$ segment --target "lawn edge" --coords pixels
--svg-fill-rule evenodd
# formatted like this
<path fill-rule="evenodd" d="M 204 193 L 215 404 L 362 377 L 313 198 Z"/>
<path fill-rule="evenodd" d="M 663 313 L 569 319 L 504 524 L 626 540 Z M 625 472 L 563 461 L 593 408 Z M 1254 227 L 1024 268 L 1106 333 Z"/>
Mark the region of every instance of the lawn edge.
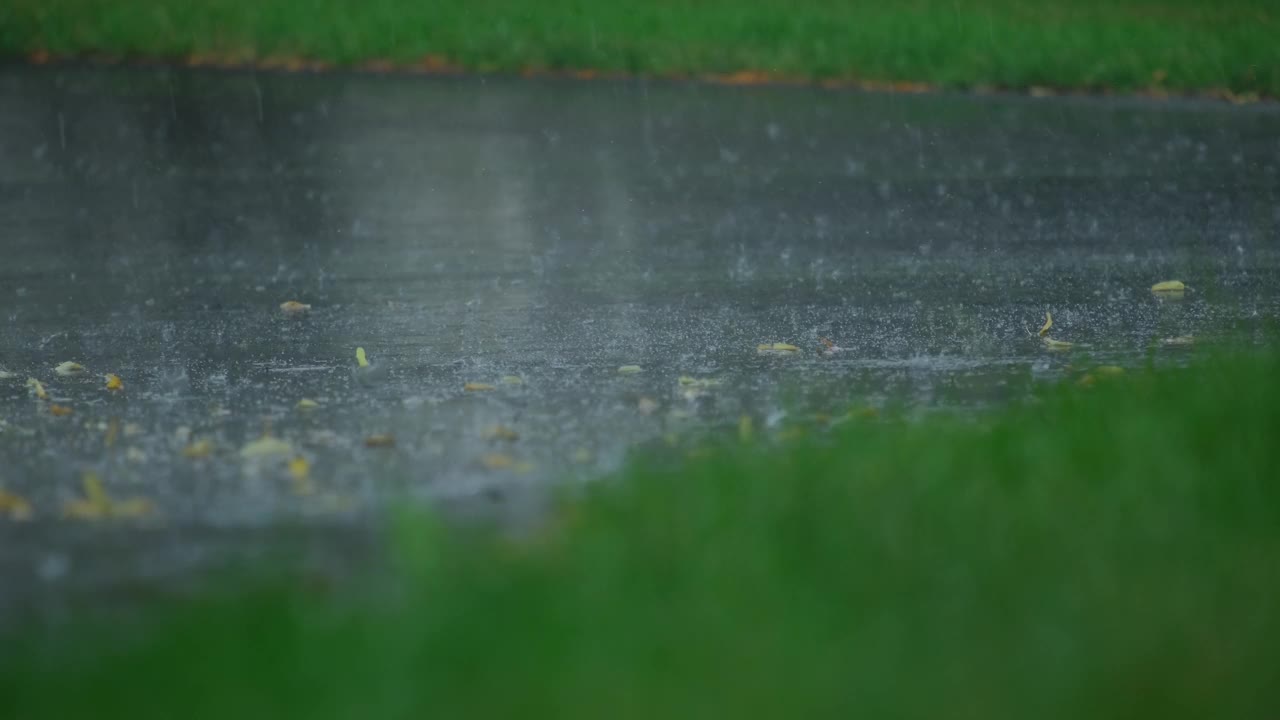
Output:
<path fill-rule="evenodd" d="M 361 74 L 411 76 L 558 79 L 584 82 L 649 80 L 731 87 L 796 87 L 912 95 L 950 93 L 980 96 L 1069 97 L 1132 99 L 1160 101 L 1199 100 L 1235 105 L 1280 104 L 1280 97 L 1257 92 L 1237 93 L 1225 88 L 1177 89 L 1158 87 L 1122 89 L 1069 86 L 1005 86 L 977 83 L 970 85 L 946 85 L 917 81 L 889 81 L 854 78 L 813 78 L 746 69 L 725 73 L 679 73 L 659 74 L 579 68 L 559 69 L 528 67 L 517 70 L 491 70 L 468 67 L 433 54 L 414 62 L 396 62 L 384 59 L 372 59 L 349 64 L 339 64 L 310 58 L 286 56 L 259 57 L 212 54 L 195 54 L 181 57 L 88 52 L 59 55 L 40 50 L 25 53 L 0 53 L 0 64 L 36 67 L 61 67 L 190 68 L 263 71 L 285 74 L 320 74 L 344 72 Z"/>

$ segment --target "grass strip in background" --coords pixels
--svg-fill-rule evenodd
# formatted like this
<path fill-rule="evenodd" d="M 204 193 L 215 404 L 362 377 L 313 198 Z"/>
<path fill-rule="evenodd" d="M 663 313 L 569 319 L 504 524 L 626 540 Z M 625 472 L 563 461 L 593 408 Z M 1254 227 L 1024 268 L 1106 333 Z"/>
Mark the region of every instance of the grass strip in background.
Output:
<path fill-rule="evenodd" d="M 158 608 L 133 623 L 75 622 L 48 635 L 32 630 L 9 632 L 0 655 L 0 716 L 16 718 L 444 717 L 615 718 L 797 717 L 1000 718 L 1265 718 L 1280 702 L 1280 357 L 1245 357 L 1052 389 L 1038 402 L 973 418 L 932 417 L 915 423 L 853 419 L 823 437 L 771 449 L 731 441 L 677 473 L 640 464 L 567 506 L 561 523 L 533 540 L 513 541 L 445 533 L 421 518 L 404 523 L 397 540 L 404 568 L 399 591 L 376 598 L 336 600 L 280 588 Z"/>
<path fill-rule="evenodd" d="M 435 67 L 445 63 L 479 71 L 578 70 L 666 75 L 733 74 L 743 81 L 765 78 L 832 79 L 885 83 L 925 83 L 944 87 L 1057 88 L 1094 90 L 1223 91 L 1280 96 L 1280 11 L 1272 0 L 1071 0 L 905 0 L 899 3 L 864 0 L 618 0 L 610 3 L 581 0 L 166 0 L 8 0 L 0 5 L 0 53 L 72 55 L 88 53 L 209 61 L 302 58 L 341 65 L 375 61 Z"/>

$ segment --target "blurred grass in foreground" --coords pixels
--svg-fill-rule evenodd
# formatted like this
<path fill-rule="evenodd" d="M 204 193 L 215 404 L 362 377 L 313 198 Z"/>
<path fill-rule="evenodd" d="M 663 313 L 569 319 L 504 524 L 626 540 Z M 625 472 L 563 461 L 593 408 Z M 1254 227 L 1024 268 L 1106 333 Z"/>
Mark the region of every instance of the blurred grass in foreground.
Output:
<path fill-rule="evenodd" d="M 1239 357 L 1046 390 L 1041 402 L 969 419 L 937 416 L 918 422 L 852 420 L 825 437 L 770 450 L 729 442 L 677 473 L 642 464 L 566 506 L 561 523 L 534 540 L 520 542 L 442 531 L 422 517 L 401 522 L 396 540 L 403 565 L 395 591 L 342 600 L 280 588 L 155 608 L 135 623 L 74 623 L 51 634 L 31 629 L 5 636 L 0 657 L 0 716 L 11 718 L 449 717 L 624 718 L 718 717 L 1107 718 L 1263 718 L 1280 704 L 1280 357 Z"/>
<path fill-rule="evenodd" d="M 973 86 L 1199 90 L 1215 88 L 1280 96 L 1280 11 L 1272 0 L 1071 0 L 910 0 L 896 3 L 849 0 L 620 0 L 612 3 L 581 0 L 200 0 L 8 0 L 0 5 L 0 53 L 66 53 L 99 52 L 180 58 L 217 56 L 234 58 L 301 57 L 342 64 L 381 59 L 413 64 L 430 54 L 473 70 L 586 69 L 654 74 L 721 73 L 749 70 L 803 78 L 836 78 L 884 82 L 925 82 L 951 87 Z"/>

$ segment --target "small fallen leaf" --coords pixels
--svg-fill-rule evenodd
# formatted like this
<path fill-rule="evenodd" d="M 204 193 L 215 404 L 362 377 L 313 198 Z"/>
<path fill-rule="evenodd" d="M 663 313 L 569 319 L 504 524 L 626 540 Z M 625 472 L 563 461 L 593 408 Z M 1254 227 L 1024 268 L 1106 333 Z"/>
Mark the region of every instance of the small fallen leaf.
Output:
<path fill-rule="evenodd" d="M 643 415 L 650 415 L 659 409 L 660 405 L 656 400 L 648 397 L 641 397 L 637 403 L 637 410 Z"/>
<path fill-rule="evenodd" d="M 214 449 L 213 443 L 207 439 L 202 439 L 184 447 L 181 452 L 184 457 L 191 459 L 200 459 L 209 457 Z"/>
<path fill-rule="evenodd" d="M 302 303 L 297 301 L 290 300 L 283 303 L 280 306 L 281 311 L 286 315 L 295 316 L 301 315 L 306 313 L 311 309 L 311 305 Z"/>
<path fill-rule="evenodd" d="M 96 473 L 90 472 L 86 472 L 82 477 L 82 482 L 86 498 L 92 503 L 100 505 L 104 505 L 108 503 L 108 497 L 102 484 L 101 480 Z"/>
<path fill-rule="evenodd" d="M 315 410 L 320 407 L 319 403 L 310 399 L 304 398 L 299 400 L 296 405 L 296 409 L 303 412 L 307 412 Z"/>
<path fill-rule="evenodd" d="M 756 347 L 759 354 L 788 355 L 796 354 L 799 350 L 799 347 L 787 343 L 777 342 L 771 343 L 761 344 Z"/>
<path fill-rule="evenodd" d="M 498 453 L 493 453 L 483 456 L 480 460 L 481 464 L 485 467 L 492 470 L 511 469 L 515 464 L 514 459 L 509 455 Z"/>
<path fill-rule="evenodd" d="M 153 515 L 155 510 L 152 502 L 145 498 L 132 498 L 124 500 L 111 502 L 110 516 L 116 518 L 139 518 Z"/>
<path fill-rule="evenodd" d="M 354 379 L 362 385 L 371 386 L 381 382 L 389 375 L 387 365 L 376 365 L 371 363 L 363 347 L 357 347 L 356 352 L 357 365 L 353 370 Z"/>
<path fill-rule="evenodd" d="M 42 383 L 38 380 L 34 378 L 28 378 L 27 382 L 27 386 L 32 394 L 40 400 L 49 400 L 48 395 Z"/>
<path fill-rule="evenodd" d="M 63 516 L 69 519 L 99 519 L 106 516 L 106 510 L 93 504 L 93 503 L 83 500 L 71 500 L 64 504 L 63 511 Z"/>
<path fill-rule="evenodd" d="M 87 519 L 103 517 L 108 514 L 110 507 L 110 502 L 98 476 L 92 472 L 86 472 L 81 479 L 85 498 L 71 501 L 64 507 L 64 512 L 67 516 Z"/>
<path fill-rule="evenodd" d="M 1175 294 L 1184 292 L 1187 288 L 1182 281 L 1174 280 L 1157 283 L 1151 287 L 1152 292 L 1160 294 L 1161 293 Z"/>
<path fill-rule="evenodd" d="M 365 437 L 364 442 L 366 448 L 390 448 L 395 447 L 396 443 L 394 435 L 389 434 L 376 434 Z"/>
<path fill-rule="evenodd" d="M 118 501 L 112 499 L 106 492 L 99 477 L 94 472 L 86 472 L 82 478 L 84 498 L 70 501 L 64 505 L 64 516 L 76 519 L 129 518 L 145 517 L 154 513 L 154 505 L 146 498 L 134 498 Z"/>
<path fill-rule="evenodd" d="M 117 374 L 107 374 L 104 376 L 106 389 L 114 392 L 123 390 L 124 386 L 122 379 Z"/>
<path fill-rule="evenodd" d="M 484 392 L 496 390 L 496 387 L 490 384 L 477 382 L 467 382 L 464 386 L 464 391 L 471 392 Z"/>
<path fill-rule="evenodd" d="M 1110 377 L 1115 377 L 1125 374 L 1126 370 L 1122 367 L 1114 365 L 1103 365 L 1094 369 L 1094 373 L 1099 376 Z"/>
<path fill-rule="evenodd" d="M 82 365 L 70 361 L 66 361 L 56 366 L 54 370 L 57 375 L 65 377 L 79 376 L 84 374 L 86 370 Z"/>
<path fill-rule="evenodd" d="M 822 347 L 820 351 L 821 355 L 830 355 L 846 351 L 845 349 L 837 345 L 831 340 L 825 337 L 822 337 L 818 339 Z"/>
<path fill-rule="evenodd" d="M 1068 342 L 1055 340 L 1051 338 L 1045 337 L 1041 339 L 1046 348 L 1052 351 L 1062 351 L 1071 349 L 1075 344 Z"/>
<path fill-rule="evenodd" d="M 631 375 L 643 372 L 643 368 L 638 365 L 624 365 L 617 368 L 617 373 L 621 375 Z"/>
<path fill-rule="evenodd" d="M 0 368 L 0 380 L 7 380 L 17 378 L 18 376 L 17 374 Z"/>
<path fill-rule="evenodd" d="M 513 386 L 518 386 L 523 384 L 522 378 L 512 375 L 506 375 L 501 378 L 502 384 Z"/>
<path fill-rule="evenodd" d="M 1045 322 L 1038 332 L 1038 337 L 1045 337 L 1049 331 L 1053 326 L 1053 321 L 1050 313 L 1046 312 L 1045 315 Z"/>
<path fill-rule="evenodd" d="M 32 516 L 33 512 L 30 503 L 24 498 L 20 496 L 4 490 L 0 490 L 0 517 L 6 516 L 10 519 L 16 521 L 22 521 L 29 520 Z"/>
<path fill-rule="evenodd" d="M 710 378 L 696 378 L 688 376 L 681 376 L 678 380 L 679 385 L 688 388 L 708 388 L 717 386 L 721 384 L 720 379 Z"/>
<path fill-rule="evenodd" d="M 307 480 L 310 467 L 308 462 L 303 456 L 297 456 L 289 461 L 288 466 L 289 473 L 295 482 L 301 482 Z"/>
<path fill-rule="evenodd" d="M 244 460 L 253 460 L 290 455 L 294 452 L 290 443 L 269 435 L 265 435 L 257 440 L 248 443 L 242 447 L 239 454 Z"/>
<path fill-rule="evenodd" d="M 503 425 L 494 425 L 483 432 L 482 436 L 487 440 L 495 440 L 513 442 L 519 439 L 519 435 L 517 431 Z"/>
<path fill-rule="evenodd" d="M 49 410 L 50 414 L 60 417 L 72 415 L 74 411 L 71 407 L 55 404 L 49 404 Z"/>

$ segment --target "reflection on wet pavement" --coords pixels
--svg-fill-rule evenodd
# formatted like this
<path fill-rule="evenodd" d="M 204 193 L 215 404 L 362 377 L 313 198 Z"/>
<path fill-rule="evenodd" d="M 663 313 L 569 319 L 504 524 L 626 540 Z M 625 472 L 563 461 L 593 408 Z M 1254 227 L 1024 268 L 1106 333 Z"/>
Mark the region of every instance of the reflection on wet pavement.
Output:
<path fill-rule="evenodd" d="M 160 575 L 207 563 L 224 540 L 285 519 L 312 528 L 366 528 L 392 498 L 430 499 L 460 516 L 479 514 L 517 527 L 537 516 L 547 480 L 599 478 L 639 444 L 731 428 L 744 413 L 764 429 L 896 400 L 916 409 L 976 407 L 1023 397 L 1031 384 L 1089 364 L 1139 365 L 1185 355 L 1165 338 L 1252 337 L 1280 310 L 1280 110 L 1267 104 L 1239 109 L 1211 103 L 886 95 L 788 88 L 746 89 L 635 81 L 606 83 L 175 71 L 171 70 L 0 69 L 0 369 L 13 375 L 0 380 L 0 488 L 29 500 L 33 517 L 23 530 L 0 513 L 0 588 L 75 581 L 86 562 L 107 562 L 85 582 Z M 112 502 L 145 497 L 155 513 L 123 521 L 149 539 L 184 528 L 163 561 L 140 540 L 99 560 L 97 534 L 67 527 L 112 521 L 59 519 L 68 503 L 83 498 L 85 473 L 99 477 Z M 1054 337 L 1075 347 L 1055 354 L 1034 335 L 1047 310 L 1054 314 Z M 1181 297 L 1155 296 L 1151 284 L 1176 277 L 1192 288 Z M 682 387 L 680 376 L 719 379 L 715 388 Z M 758 344 L 791 343 L 800 350 L 761 355 Z M 70 360 L 87 372 L 63 377 L 53 369 Z M 355 348 L 366 348 L 372 371 L 357 370 Z M 27 378 L 41 380 L 49 400 L 34 399 Z M 264 434 L 279 441 L 267 447 L 244 452 Z M 824 337 L 844 351 L 822 354 Z M 287 313 L 285 300 L 311 305 Z"/>

